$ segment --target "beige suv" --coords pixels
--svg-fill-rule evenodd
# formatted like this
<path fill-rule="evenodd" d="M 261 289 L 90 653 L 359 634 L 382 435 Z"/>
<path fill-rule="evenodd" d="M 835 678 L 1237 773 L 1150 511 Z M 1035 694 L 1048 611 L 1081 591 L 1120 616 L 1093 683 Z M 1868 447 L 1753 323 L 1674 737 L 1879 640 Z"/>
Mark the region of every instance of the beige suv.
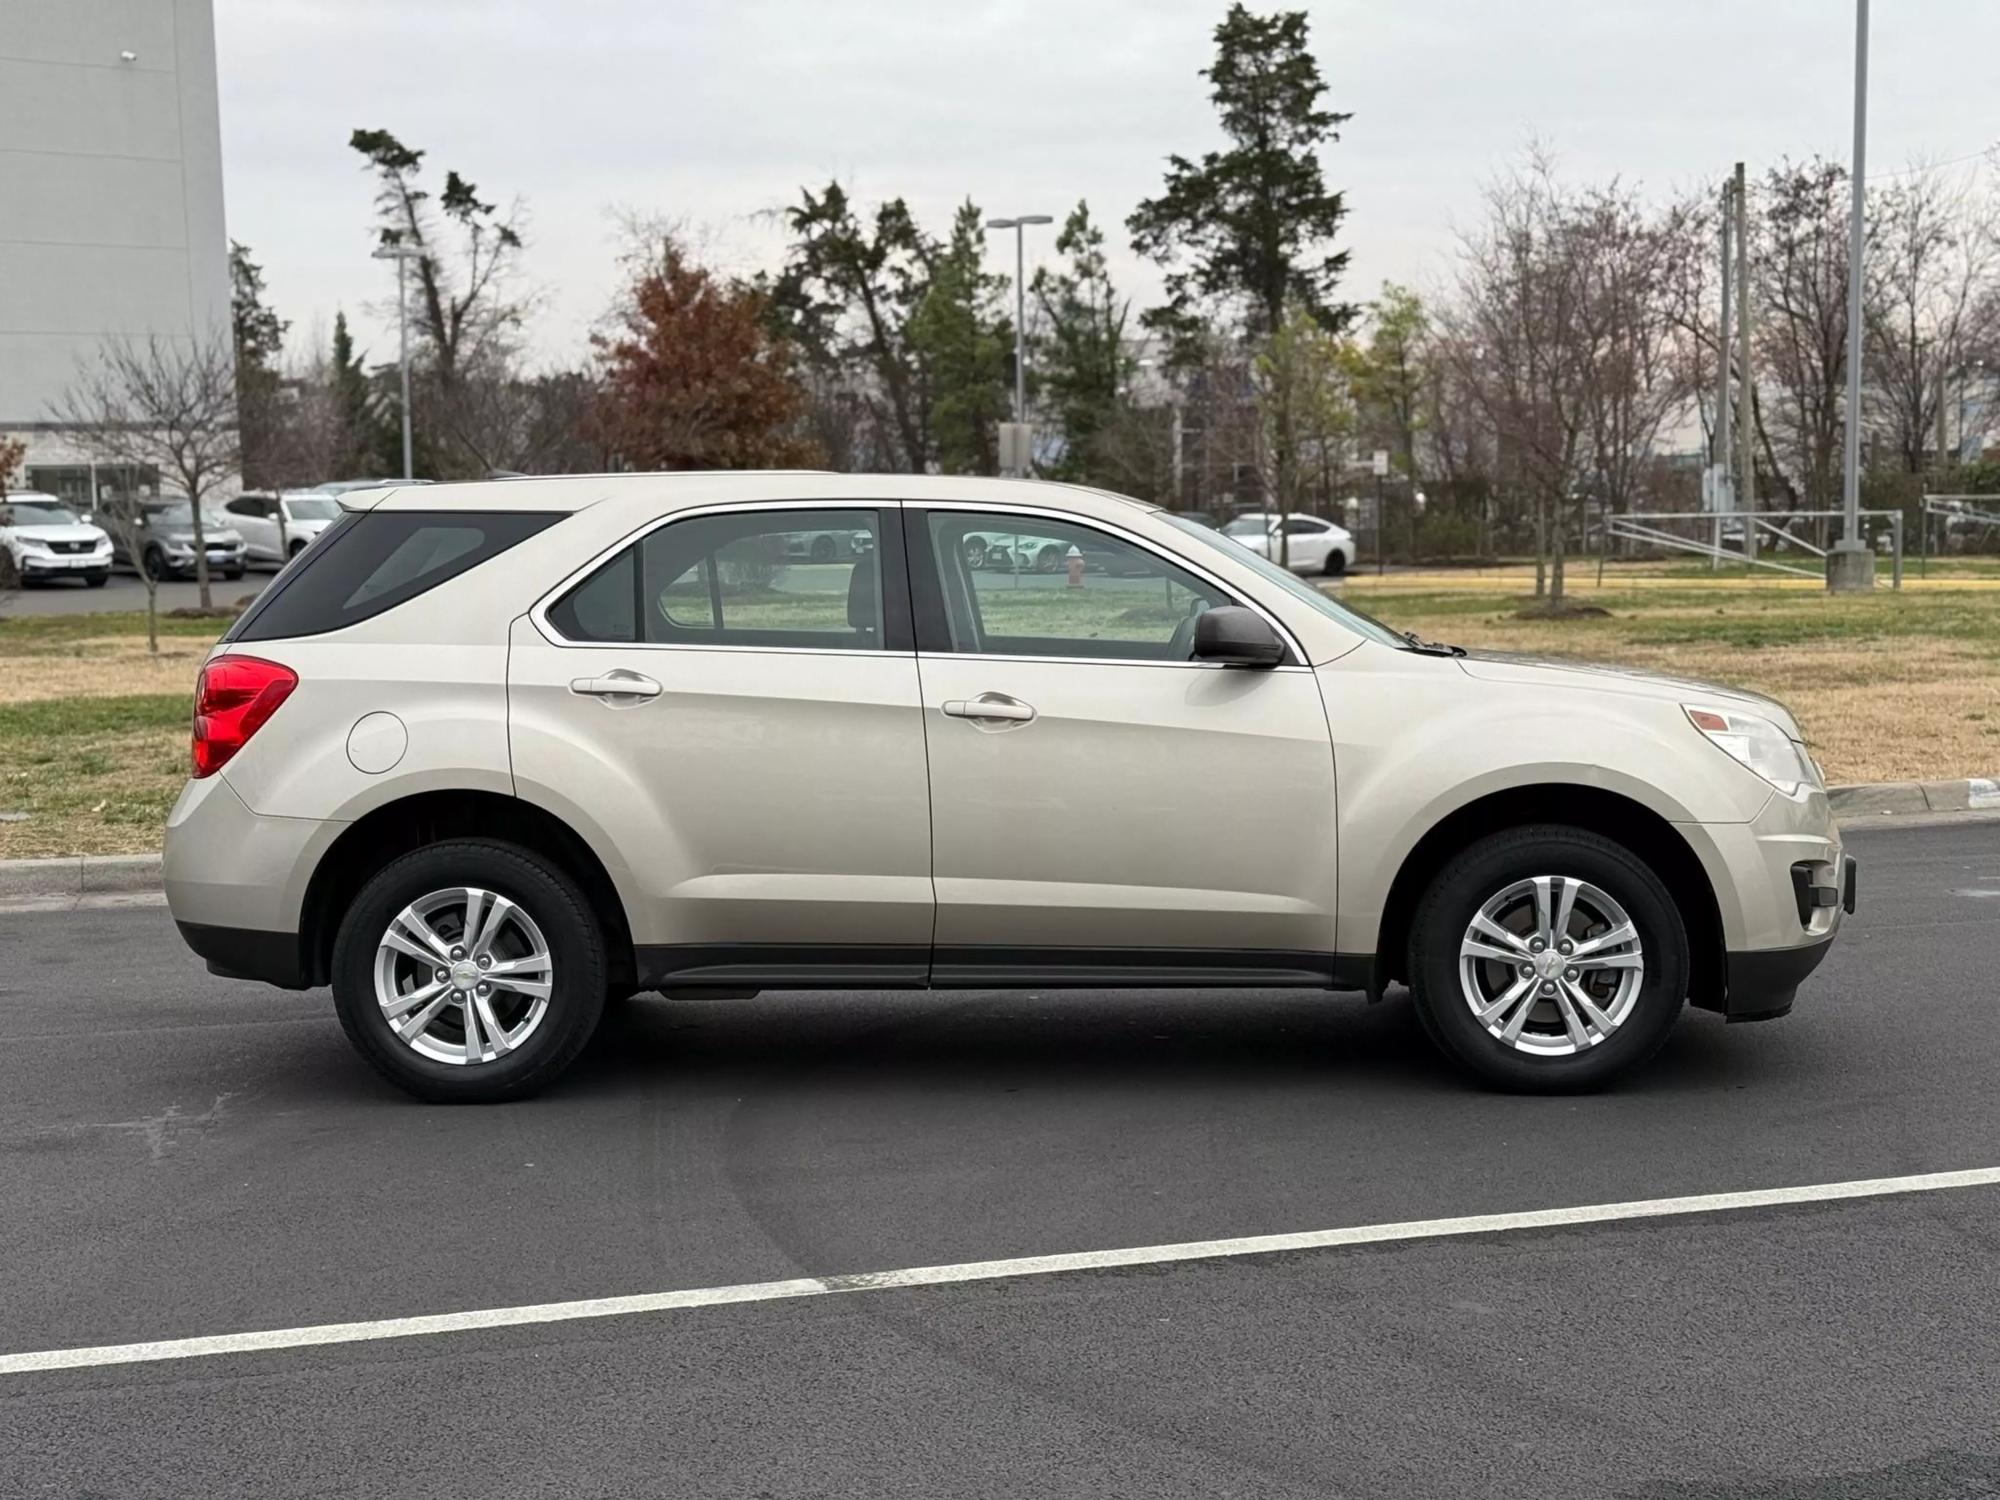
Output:
<path fill-rule="evenodd" d="M 431 1100 L 498 1100 L 546 1085 L 585 1047 L 606 1004 L 643 991 L 713 995 L 770 988 L 1290 986 L 1369 993 L 1406 981 L 1427 1031 L 1448 1056 L 1498 1085 L 1535 1090 L 1593 1086 L 1651 1057 L 1686 1001 L 1738 1021 L 1783 1015 L 1852 904 L 1854 877 L 1797 724 L 1778 704 L 1731 690 L 1607 669 L 1479 656 L 1398 636 L 1218 533 L 1135 501 L 1081 488 L 975 479 L 751 473 L 529 479 L 363 492 L 232 628 L 202 670 L 194 730 L 194 770 L 166 830 L 166 892 L 185 939 L 215 972 L 294 988 L 331 984 L 341 1022 L 362 1055 L 400 1086 Z M 1010 567 L 971 565 L 974 539 L 1020 537 Z"/>

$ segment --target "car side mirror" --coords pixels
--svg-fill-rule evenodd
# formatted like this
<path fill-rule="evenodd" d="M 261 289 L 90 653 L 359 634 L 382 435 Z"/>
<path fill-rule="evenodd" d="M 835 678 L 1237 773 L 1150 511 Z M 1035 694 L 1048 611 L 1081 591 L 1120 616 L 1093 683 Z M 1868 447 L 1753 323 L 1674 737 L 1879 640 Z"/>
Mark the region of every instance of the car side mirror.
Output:
<path fill-rule="evenodd" d="M 1191 659 L 1222 665 L 1255 668 L 1273 668 L 1284 660 L 1285 646 L 1268 622 L 1254 611 L 1241 606 L 1227 605 L 1211 608 L 1196 617 Z"/>

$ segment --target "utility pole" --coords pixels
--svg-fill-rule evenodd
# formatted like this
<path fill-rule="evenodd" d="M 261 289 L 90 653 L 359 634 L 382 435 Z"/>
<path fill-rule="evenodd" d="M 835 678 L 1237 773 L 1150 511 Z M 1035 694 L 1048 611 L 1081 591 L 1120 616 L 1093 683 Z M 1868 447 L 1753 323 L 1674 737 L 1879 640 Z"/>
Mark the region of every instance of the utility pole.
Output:
<path fill-rule="evenodd" d="M 1756 507 L 1754 442 L 1754 382 L 1752 356 L 1752 317 L 1747 202 L 1747 176 L 1744 162 L 1735 164 L 1733 202 L 1736 282 L 1738 408 L 1735 434 L 1740 448 L 1738 480 L 1736 486 L 1736 508 L 1743 516 L 1746 560 L 1754 561 L 1758 549 L 1754 518 Z"/>
<path fill-rule="evenodd" d="M 413 458 L 406 276 L 408 261 L 422 258 L 422 251 L 397 242 L 384 244 L 374 251 L 371 258 L 395 261 L 397 265 L 398 291 L 403 479 L 413 479 Z"/>
<path fill-rule="evenodd" d="M 1843 592 L 1872 590 L 1875 558 L 1861 535 L 1859 519 L 1863 289 L 1866 213 L 1866 167 L 1865 163 L 1869 0 L 1857 0 L 1854 102 L 1854 134 L 1850 184 L 1851 204 L 1850 223 L 1844 471 L 1844 528 L 1842 538 L 1827 555 L 1827 583 L 1830 590 Z"/>
<path fill-rule="evenodd" d="M 1721 515 L 1734 508 L 1733 459 L 1731 415 L 1731 386 L 1733 278 L 1732 251 L 1733 179 L 1724 179 L 1719 217 L 1720 299 L 1717 346 L 1718 379 L 1712 473 L 1714 519 L 1711 538 L 1711 571 L 1719 568 L 1722 533 Z"/>

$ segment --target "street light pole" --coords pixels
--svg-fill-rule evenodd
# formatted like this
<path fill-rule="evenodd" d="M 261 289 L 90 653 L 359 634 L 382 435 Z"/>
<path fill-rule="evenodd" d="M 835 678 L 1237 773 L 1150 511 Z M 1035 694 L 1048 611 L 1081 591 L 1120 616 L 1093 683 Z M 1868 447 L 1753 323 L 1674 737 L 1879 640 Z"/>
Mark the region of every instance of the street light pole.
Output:
<path fill-rule="evenodd" d="M 406 283 L 407 262 L 421 258 L 421 252 L 397 243 L 382 245 L 371 256 L 379 260 L 394 260 L 397 265 L 399 325 L 399 343 L 403 476 L 406 481 L 413 478 L 413 458 Z"/>
<path fill-rule="evenodd" d="M 1866 169 L 1865 165 L 1869 0 L 1856 0 L 1856 31 L 1853 152 L 1850 185 L 1851 194 L 1844 462 L 1844 534 L 1828 557 L 1828 588 L 1837 591 L 1862 591 L 1873 587 L 1874 555 L 1861 538 L 1859 519 L 1863 286 L 1866 213 Z"/>
<path fill-rule="evenodd" d="M 1024 230 L 1026 226 L 1051 224 L 1054 220 L 1048 215 L 1024 215 L 1011 218 L 998 218 L 986 221 L 986 229 L 1013 229 L 1016 235 L 1017 267 L 1016 279 L 1017 309 L 1015 333 L 1015 423 L 1024 426 L 1027 421 L 1025 398 L 1025 337 Z"/>

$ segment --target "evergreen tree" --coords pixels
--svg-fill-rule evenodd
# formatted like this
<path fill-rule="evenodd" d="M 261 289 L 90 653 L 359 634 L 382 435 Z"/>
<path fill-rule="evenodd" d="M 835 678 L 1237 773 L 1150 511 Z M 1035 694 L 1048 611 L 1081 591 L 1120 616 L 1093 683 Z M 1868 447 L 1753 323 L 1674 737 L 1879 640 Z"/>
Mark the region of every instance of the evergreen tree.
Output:
<path fill-rule="evenodd" d="M 1009 381 L 1013 323 L 1001 311 L 1007 278 L 983 271 L 985 247 L 982 213 L 969 199 L 956 211 L 949 240 L 931 263 L 928 285 L 909 328 L 909 343 L 922 362 L 931 396 L 930 423 L 936 463 L 944 473 L 991 474 L 997 470 L 996 425 L 1010 413 Z"/>
<path fill-rule="evenodd" d="M 1167 267 L 1168 304 L 1146 314 L 1147 325 L 1171 336 L 1183 352 L 1198 327 L 1204 304 L 1219 302 L 1238 310 L 1254 343 L 1268 342 L 1294 307 L 1336 333 L 1352 320 L 1355 310 L 1335 297 L 1349 255 L 1332 247 L 1346 211 L 1342 193 L 1327 188 L 1319 156 L 1351 116 L 1322 107 L 1326 86 L 1308 44 L 1308 18 L 1302 10 L 1255 16 L 1238 0 L 1215 30 L 1216 60 L 1203 72 L 1230 148 L 1204 154 L 1199 163 L 1171 155 L 1163 193 L 1142 202 L 1128 220 L 1135 250 Z M 1280 427 L 1272 435 L 1278 501 L 1292 504 L 1299 458 L 1287 418 L 1291 402 L 1279 401 Z"/>
<path fill-rule="evenodd" d="M 1085 479 L 1095 476 L 1093 449 L 1099 434 L 1112 421 L 1135 367 L 1123 344 L 1130 302 L 1116 293 L 1104 253 L 1104 235 L 1092 220 L 1086 203 L 1078 201 L 1056 241 L 1056 251 L 1067 259 L 1061 270 L 1038 269 L 1031 285 L 1041 325 L 1034 343 L 1040 394 L 1062 437 L 1062 453 L 1052 468 L 1052 478 Z"/>

